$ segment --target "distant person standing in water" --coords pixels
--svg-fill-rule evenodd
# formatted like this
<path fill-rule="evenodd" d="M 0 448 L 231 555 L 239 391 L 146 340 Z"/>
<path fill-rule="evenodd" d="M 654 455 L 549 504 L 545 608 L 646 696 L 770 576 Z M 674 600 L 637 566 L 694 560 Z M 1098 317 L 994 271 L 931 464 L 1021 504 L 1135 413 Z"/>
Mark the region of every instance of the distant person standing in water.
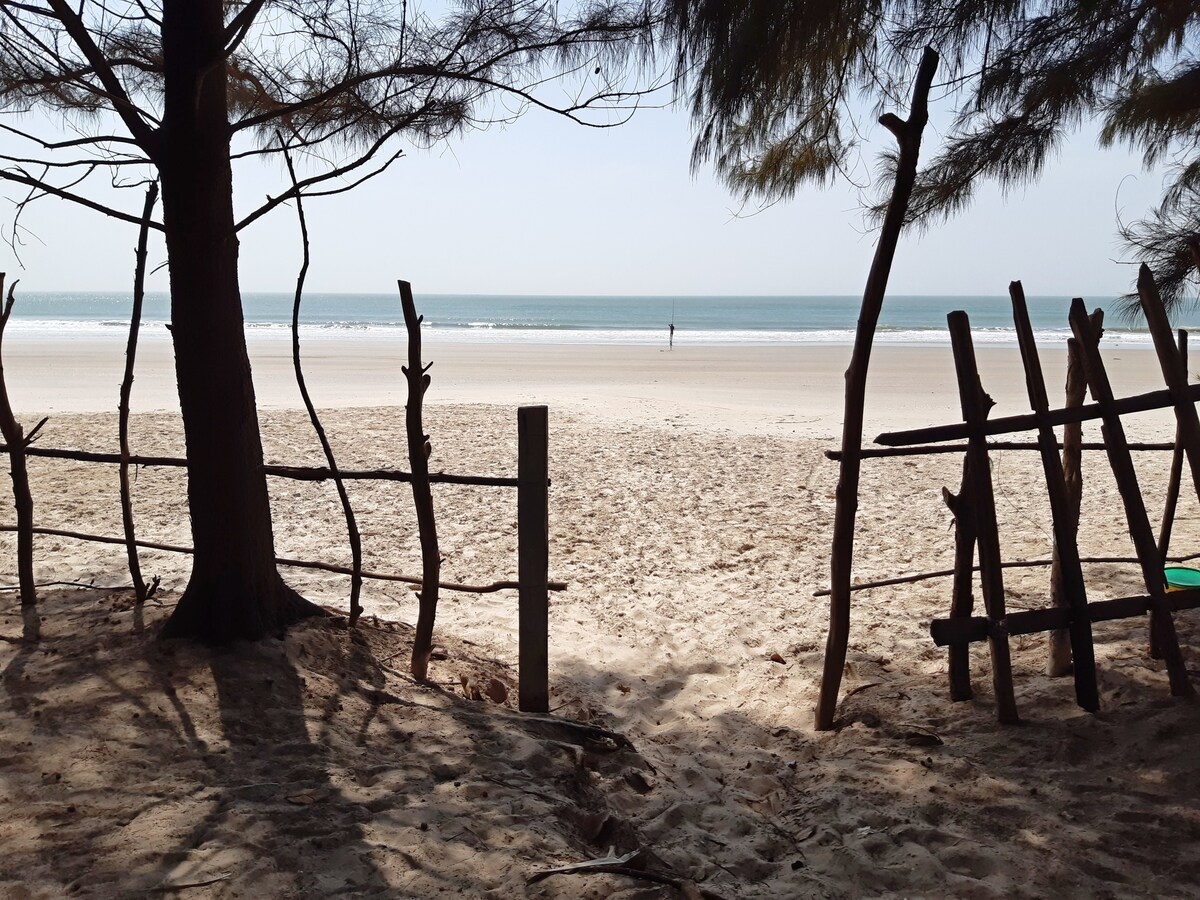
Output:
<path fill-rule="evenodd" d="M 673 348 L 673 338 L 675 327 L 672 321 L 669 325 L 669 349 Z"/>

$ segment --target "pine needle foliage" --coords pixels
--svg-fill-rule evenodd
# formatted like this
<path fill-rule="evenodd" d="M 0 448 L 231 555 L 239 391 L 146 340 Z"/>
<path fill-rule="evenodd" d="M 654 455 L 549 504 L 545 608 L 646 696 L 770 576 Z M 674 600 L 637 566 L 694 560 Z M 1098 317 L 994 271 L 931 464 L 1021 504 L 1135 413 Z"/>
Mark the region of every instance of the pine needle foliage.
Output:
<path fill-rule="evenodd" d="M 445 0 L 226 0 L 223 5 L 227 41 L 211 67 L 224 69 L 233 160 L 293 156 L 313 174 L 240 222 L 241 228 L 295 194 L 313 196 L 345 190 L 386 169 L 407 147 L 431 145 L 463 130 L 511 121 L 538 107 L 594 127 L 622 123 L 654 85 L 649 71 L 652 25 L 648 0 Z M 137 184 L 131 173 L 153 178 L 165 99 L 162 28 L 164 8 L 179 0 L 0 0 L 0 129 L 26 141 L 30 152 L 0 153 L 0 178 L 40 196 L 53 195 L 97 208 L 76 176 L 106 171 L 112 183 Z M 42 125 L 47 120 L 74 134 L 67 140 Z"/>
<path fill-rule="evenodd" d="M 859 110 L 901 95 L 926 44 L 943 58 L 943 100 L 953 105 L 953 121 L 940 147 L 919 177 L 910 209 L 910 221 L 928 225 L 969 205 L 976 185 L 987 179 L 1007 189 L 1028 185 L 1044 171 L 1065 139 L 1085 121 L 1100 120 L 1102 145 L 1123 145 L 1142 152 L 1146 165 L 1166 165 L 1169 175 L 1159 207 L 1120 230 L 1134 256 L 1152 265 L 1168 304 L 1179 304 L 1196 281 L 1196 262 L 1189 248 L 1200 227 L 1200 5 L 1193 0 L 848 0 L 662 0 L 667 28 L 677 47 L 677 72 L 697 125 L 693 165 L 713 164 L 725 183 L 745 197 L 771 200 L 789 196 L 804 184 L 825 184 L 847 170 L 858 141 Z"/>

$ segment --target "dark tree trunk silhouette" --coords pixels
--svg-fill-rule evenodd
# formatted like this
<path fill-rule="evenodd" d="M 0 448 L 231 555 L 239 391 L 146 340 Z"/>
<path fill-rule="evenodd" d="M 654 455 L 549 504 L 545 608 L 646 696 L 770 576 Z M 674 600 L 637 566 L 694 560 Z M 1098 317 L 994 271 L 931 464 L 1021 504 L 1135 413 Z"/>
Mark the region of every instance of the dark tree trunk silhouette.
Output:
<path fill-rule="evenodd" d="M 164 637 L 196 637 L 213 642 L 261 638 L 319 610 L 283 584 L 275 565 L 272 527 L 253 384 L 245 340 L 237 267 L 238 245 L 233 214 L 229 127 L 223 47 L 223 6 L 219 0 L 164 4 L 162 26 L 165 97 L 159 168 L 171 287 L 171 315 L 178 385 L 188 459 L 188 490 L 195 556 L 190 583 L 162 633 Z"/>

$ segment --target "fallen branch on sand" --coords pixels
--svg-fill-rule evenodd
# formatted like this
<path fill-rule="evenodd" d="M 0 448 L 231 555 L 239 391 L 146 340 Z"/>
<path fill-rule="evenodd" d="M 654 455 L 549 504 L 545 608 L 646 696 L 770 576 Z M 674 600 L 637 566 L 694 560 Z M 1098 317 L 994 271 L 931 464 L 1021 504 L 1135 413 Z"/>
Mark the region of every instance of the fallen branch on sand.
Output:
<path fill-rule="evenodd" d="M 192 888 L 208 886 L 228 879 L 232 876 L 232 872 L 226 872 L 206 880 L 182 883 L 166 883 L 158 885 L 150 889 L 150 893 L 168 893 Z"/>
<path fill-rule="evenodd" d="M 669 873 L 633 868 L 629 864 L 636 861 L 641 854 L 641 850 L 635 850 L 622 856 L 613 856 L 610 851 L 608 856 L 544 870 L 535 874 L 527 879 L 527 884 L 531 885 L 555 875 L 613 874 L 670 886 L 678 890 L 685 899 L 702 898 L 706 900 L 723 900 L 722 896 L 698 887 L 694 882 Z"/>

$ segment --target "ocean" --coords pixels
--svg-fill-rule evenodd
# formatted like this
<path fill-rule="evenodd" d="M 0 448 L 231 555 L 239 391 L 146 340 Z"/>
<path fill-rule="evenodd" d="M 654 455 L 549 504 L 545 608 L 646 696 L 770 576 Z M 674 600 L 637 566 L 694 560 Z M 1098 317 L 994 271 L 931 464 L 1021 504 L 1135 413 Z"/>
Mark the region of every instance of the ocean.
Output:
<path fill-rule="evenodd" d="M 417 295 L 417 308 L 424 316 L 423 340 L 484 343 L 629 344 L 666 344 L 669 324 L 674 323 L 676 346 L 703 345 L 851 344 L 861 298 L 850 296 L 633 296 Z M 1001 296 L 894 296 L 885 302 L 875 342 L 921 346 L 949 344 L 946 313 L 960 308 L 969 314 L 976 344 L 1016 344 L 1009 299 Z M 27 339 L 121 339 L 128 333 L 131 295 L 119 293 L 18 293 L 8 333 Z M 398 295 L 312 293 L 305 295 L 300 315 L 303 339 L 348 338 L 403 340 L 403 326 Z M 250 293 L 243 296 L 249 338 L 286 337 L 290 329 L 293 295 Z M 1067 319 L 1069 297 L 1030 297 L 1028 303 L 1037 341 L 1047 345 L 1061 344 L 1070 334 Z M 1117 298 L 1087 298 L 1088 308 L 1105 308 L 1106 345 L 1150 347 L 1145 328 L 1122 319 Z M 167 294 L 147 294 L 143 314 L 144 334 L 162 336 L 170 314 Z M 1176 327 L 1200 327 L 1200 312 L 1190 309 L 1179 317 Z"/>

